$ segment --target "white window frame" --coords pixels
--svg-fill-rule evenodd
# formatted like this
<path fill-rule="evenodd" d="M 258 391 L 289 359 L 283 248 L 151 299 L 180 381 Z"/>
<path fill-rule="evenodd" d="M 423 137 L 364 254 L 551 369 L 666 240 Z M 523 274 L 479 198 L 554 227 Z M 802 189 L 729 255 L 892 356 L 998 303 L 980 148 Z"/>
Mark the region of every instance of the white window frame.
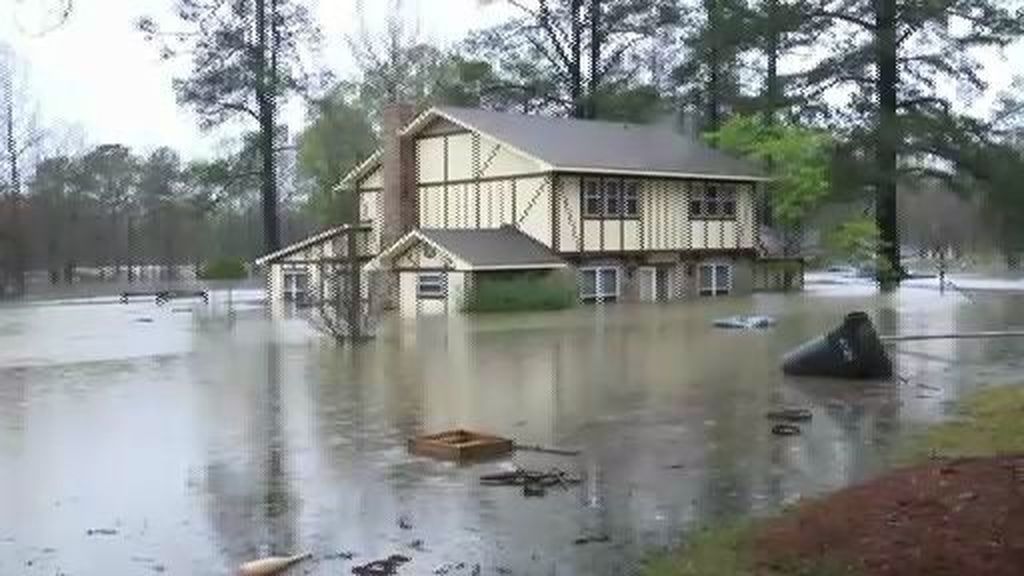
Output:
<path fill-rule="evenodd" d="M 640 215 L 640 180 L 611 177 L 607 178 L 581 178 L 582 213 L 584 219 L 638 219 Z M 626 209 L 632 203 L 633 210 Z M 596 211 L 591 208 L 596 207 Z"/>
<path fill-rule="evenodd" d="M 621 292 L 621 284 L 622 282 L 621 269 L 613 266 L 589 266 L 580 268 L 578 271 L 581 275 L 590 273 L 594 274 L 594 293 L 590 294 L 584 293 L 582 289 L 583 283 L 580 281 L 580 291 L 579 296 L 581 300 L 586 301 L 604 302 L 610 299 L 618 302 Z M 614 291 L 607 291 L 600 281 L 603 272 L 611 271 L 615 274 Z"/>
<path fill-rule="evenodd" d="M 302 268 L 284 268 L 282 271 L 282 281 L 283 297 L 285 301 L 300 302 L 309 296 L 309 290 L 310 274 L 308 269 Z M 298 289 L 299 284 L 297 278 L 305 277 L 305 287 L 302 291 Z"/>
<path fill-rule="evenodd" d="M 444 272 L 418 272 L 416 279 L 416 293 L 417 299 L 443 299 L 447 297 L 447 283 Z"/>
<path fill-rule="evenodd" d="M 581 180 L 583 200 L 582 212 L 584 218 L 593 219 L 603 218 L 604 214 L 604 198 L 600 180 L 596 178 L 586 178 Z M 591 201 L 595 202 L 598 209 L 596 212 L 590 209 L 590 205 Z"/>
<path fill-rule="evenodd" d="M 700 296 L 717 296 L 728 295 L 732 292 L 733 284 L 734 267 L 730 263 L 722 262 L 708 262 L 699 264 L 697 268 L 698 276 L 698 292 Z M 704 288 L 704 280 L 709 270 L 711 280 L 709 289 Z M 727 270 L 727 278 L 723 279 L 721 272 L 722 268 Z"/>
<path fill-rule="evenodd" d="M 737 211 L 737 187 L 731 184 L 709 183 L 703 185 L 698 191 L 692 193 L 690 203 L 690 220 L 735 220 Z M 707 209 L 710 202 L 714 202 L 715 207 L 713 211 Z M 728 204 L 733 208 L 729 212 L 723 208 Z"/>

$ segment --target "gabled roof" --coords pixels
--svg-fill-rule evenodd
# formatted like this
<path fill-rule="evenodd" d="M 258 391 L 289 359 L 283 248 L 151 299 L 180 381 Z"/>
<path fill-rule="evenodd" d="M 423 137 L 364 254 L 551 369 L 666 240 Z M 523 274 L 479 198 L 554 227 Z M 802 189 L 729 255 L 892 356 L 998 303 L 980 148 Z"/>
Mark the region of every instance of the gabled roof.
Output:
<path fill-rule="evenodd" d="M 539 162 L 546 169 L 554 171 L 605 174 L 621 174 L 683 178 L 703 178 L 729 180 L 768 180 L 767 176 L 756 164 L 712 148 L 702 142 L 682 135 L 667 127 L 627 123 L 552 117 L 446 106 L 431 108 L 412 121 L 401 133 L 405 136 L 414 135 L 439 117 L 502 142 L 514 151 Z M 343 185 L 359 177 L 375 165 L 365 163 L 344 178 Z"/>
<path fill-rule="evenodd" d="M 368 223 L 354 226 L 346 224 L 330 228 L 266 255 L 255 260 L 255 264 L 260 266 L 277 261 L 309 247 L 334 238 L 351 230 L 371 230 L 372 226 Z"/>
<path fill-rule="evenodd" d="M 567 263 L 546 246 L 510 225 L 493 229 L 414 229 L 368 263 L 368 268 L 378 268 L 385 262 L 400 255 L 419 241 L 423 242 L 448 255 L 453 260 L 455 269 L 476 271 L 522 269 L 549 269 L 566 267 Z"/>

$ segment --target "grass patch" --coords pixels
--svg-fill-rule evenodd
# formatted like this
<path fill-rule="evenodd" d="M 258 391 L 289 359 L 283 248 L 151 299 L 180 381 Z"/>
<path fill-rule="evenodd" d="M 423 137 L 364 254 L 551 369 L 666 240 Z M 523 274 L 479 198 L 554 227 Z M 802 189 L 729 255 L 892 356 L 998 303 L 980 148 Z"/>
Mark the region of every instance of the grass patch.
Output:
<path fill-rule="evenodd" d="M 199 274 L 199 278 L 205 280 L 235 280 L 247 278 L 247 272 L 244 264 L 242 260 L 230 258 L 221 258 L 208 263 L 202 267 Z"/>
<path fill-rule="evenodd" d="M 563 276 L 556 274 L 508 274 L 492 273 L 490 274 L 479 274 L 474 277 L 473 284 L 467 295 L 464 308 L 468 312 L 498 312 L 556 310 L 573 307 L 577 302 L 575 286 Z"/>
<path fill-rule="evenodd" d="M 956 420 L 932 426 L 910 437 L 897 453 L 897 462 L 901 464 L 918 462 L 933 456 L 946 457 L 972 457 L 1024 452 L 1024 386 L 994 388 L 977 392 L 961 403 Z"/>
<path fill-rule="evenodd" d="M 645 567 L 642 576 L 857 576 L 841 563 L 832 564 L 814 563 L 798 558 L 776 564 L 771 568 L 757 568 L 753 552 L 754 544 L 762 520 L 745 519 L 725 523 L 719 526 L 704 529 L 692 535 L 686 544 L 677 551 L 650 561 Z"/>
<path fill-rule="evenodd" d="M 989 389 L 975 393 L 961 403 L 957 420 L 932 426 L 910 437 L 897 451 L 896 464 L 915 464 L 934 456 L 955 458 L 992 456 L 1002 454 L 1024 453 L 1024 385 Z M 810 564 L 798 557 L 789 562 L 774 563 L 772 570 L 757 566 L 753 548 L 763 521 L 747 520 L 725 524 L 695 533 L 680 550 L 652 559 L 645 567 L 643 576 L 853 576 L 851 569 L 837 561 L 834 565 Z M 780 514 L 791 514 L 794 509 L 787 509 Z"/>
<path fill-rule="evenodd" d="M 677 551 L 653 560 L 645 567 L 644 576 L 751 576 L 755 575 L 752 548 L 755 531 L 755 522 L 749 520 L 728 523 L 721 526 L 702 530 L 692 535 L 686 544 Z"/>

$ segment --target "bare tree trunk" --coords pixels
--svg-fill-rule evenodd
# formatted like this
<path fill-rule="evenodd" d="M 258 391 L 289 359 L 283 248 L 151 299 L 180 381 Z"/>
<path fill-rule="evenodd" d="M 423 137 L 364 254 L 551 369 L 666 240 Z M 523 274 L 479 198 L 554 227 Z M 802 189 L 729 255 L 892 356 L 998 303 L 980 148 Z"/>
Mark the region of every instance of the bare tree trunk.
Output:
<path fill-rule="evenodd" d="M 877 79 L 876 86 L 879 110 L 876 138 L 876 159 L 877 179 L 875 205 L 875 215 L 881 238 L 881 243 L 878 249 L 878 279 L 882 288 L 888 290 L 898 285 L 902 271 L 899 256 L 899 233 L 897 225 L 897 184 L 896 179 L 899 138 L 897 119 L 897 97 L 898 77 L 896 48 L 896 0 L 875 0 L 875 57 L 877 69 Z"/>
<path fill-rule="evenodd" d="M 268 38 L 268 27 L 266 5 L 266 0 L 256 0 L 257 53 L 256 72 L 256 89 L 260 130 L 260 145 L 262 165 L 261 172 L 261 186 L 264 244 L 267 253 L 277 250 L 280 245 L 277 212 L 277 188 L 274 151 L 276 80 L 276 70 L 267 63 L 268 52 L 275 52 L 276 48 Z M 271 23 L 275 20 L 275 14 L 270 14 Z M 272 0 L 272 12 L 276 7 L 276 2 Z"/>
<path fill-rule="evenodd" d="M 571 0 L 571 45 L 572 57 L 570 75 L 570 96 L 572 103 L 572 118 L 585 118 L 586 110 L 583 95 L 582 62 L 582 29 L 583 25 L 580 16 L 583 0 Z M 547 25 L 554 26 L 548 21 Z"/>
<path fill-rule="evenodd" d="M 780 35 L 778 27 L 778 0 L 766 0 L 767 29 L 765 50 L 767 61 L 767 66 L 765 86 L 764 119 L 766 125 L 770 126 L 775 124 L 777 110 L 779 106 L 780 94 L 777 67 L 779 51 Z"/>
<path fill-rule="evenodd" d="M 589 98 L 587 116 L 592 119 L 597 117 L 597 106 L 598 90 L 600 82 L 600 62 L 603 39 L 600 31 L 601 9 L 600 0 L 591 0 L 590 5 L 590 71 L 588 95 Z"/>
<path fill-rule="evenodd" d="M 10 180 L 9 199 L 9 229 L 12 251 L 8 274 L 14 280 L 15 295 L 24 295 L 25 289 L 26 239 L 22 221 L 21 206 L 21 182 L 18 145 L 14 127 L 14 109 L 13 105 L 14 95 L 10 93 L 6 105 L 5 143 L 9 160 L 9 176 Z"/>
<path fill-rule="evenodd" d="M 707 131 L 717 131 L 721 122 L 720 113 L 721 105 L 720 101 L 721 91 L 721 71 L 719 38 L 721 22 L 721 8 L 719 0 L 705 0 L 705 5 L 708 21 L 708 38 L 709 42 L 707 59 L 708 75 L 707 81 L 706 126 Z"/>

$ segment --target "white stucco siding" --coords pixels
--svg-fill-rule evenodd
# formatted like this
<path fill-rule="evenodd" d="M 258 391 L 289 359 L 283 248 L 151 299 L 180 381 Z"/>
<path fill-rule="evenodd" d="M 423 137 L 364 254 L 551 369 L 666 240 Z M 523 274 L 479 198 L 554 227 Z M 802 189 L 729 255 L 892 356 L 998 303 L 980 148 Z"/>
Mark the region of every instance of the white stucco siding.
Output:
<path fill-rule="evenodd" d="M 593 252 L 681 250 L 700 249 L 749 249 L 754 247 L 755 225 L 753 185 L 745 184 L 737 185 L 735 194 L 736 214 L 734 219 L 708 220 L 690 219 L 690 199 L 702 189 L 704 183 L 681 180 L 659 179 L 644 179 L 640 181 L 639 196 L 639 218 L 581 219 L 581 179 L 576 176 L 560 176 L 561 183 L 557 187 L 559 250 L 563 252 Z"/>
<path fill-rule="evenodd" d="M 372 170 L 357 183 L 357 188 L 361 190 L 370 189 L 378 189 L 382 188 L 384 184 L 383 179 L 383 169 L 379 166 Z"/>
<path fill-rule="evenodd" d="M 551 178 L 546 177 L 523 178 L 517 180 L 516 224 L 521 231 L 531 236 L 536 240 L 547 246 L 551 247 L 552 229 L 551 199 L 552 195 Z"/>
<path fill-rule="evenodd" d="M 545 170 L 544 166 L 537 161 L 514 151 L 504 144 L 481 134 L 479 142 L 480 165 L 481 177 L 487 178 L 536 173 Z"/>
<path fill-rule="evenodd" d="M 444 137 L 418 138 L 415 143 L 415 150 L 416 156 L 415 160 L 417 179 L 417 183 L 440 182 L 444 180 Z"/>
<path fill-rule="evenodd" d="M 449 180 L 467 180 L 475 177 L 474 170 L 473 145 L 474 134 L 470 133 L 461 133 L 447 136 L 448 144 L 448 176 Z"/>
<path fill-rule="evenodd" d="M 558 215 L 558 234 L 559 238 L 558 245 L 559 250 L 565 252 L 581 251 L 580 218 L 580 177 L 559 176 L 556 188 L 556 208 Z"/>

